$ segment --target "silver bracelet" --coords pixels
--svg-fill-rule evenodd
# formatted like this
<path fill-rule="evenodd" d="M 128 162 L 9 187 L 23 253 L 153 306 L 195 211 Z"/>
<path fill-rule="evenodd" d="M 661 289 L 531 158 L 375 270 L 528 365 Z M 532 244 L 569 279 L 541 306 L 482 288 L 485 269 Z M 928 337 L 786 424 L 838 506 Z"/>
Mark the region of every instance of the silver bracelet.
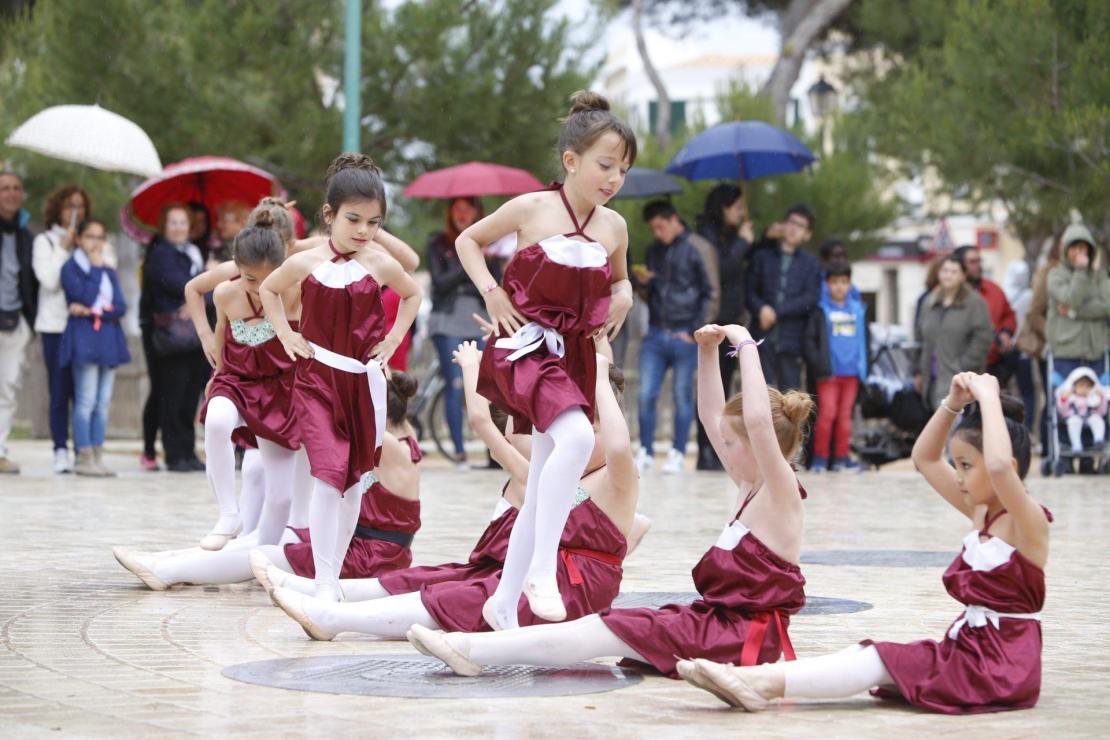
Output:
<path fill-rule="evenodd" d="M 946 402 L 942 401 L 941 405 L 939 406 L 949 413 L 955 416 L 958 416 L 963 412 L 955 410 L 948 406 Z"/>

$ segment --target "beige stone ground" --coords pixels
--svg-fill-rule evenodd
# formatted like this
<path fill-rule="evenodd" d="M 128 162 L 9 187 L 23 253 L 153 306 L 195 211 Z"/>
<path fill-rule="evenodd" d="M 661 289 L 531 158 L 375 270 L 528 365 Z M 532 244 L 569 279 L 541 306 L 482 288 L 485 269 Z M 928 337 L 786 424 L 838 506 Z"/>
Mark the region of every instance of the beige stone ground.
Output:
<path fill-rule="evenodd" d="M 961 718 L 938 716 L 878 703 L 862 696 L 848 703 L 799 705 L 755 716 L 728 711 L 710 696 L 679 682 L 652 677 L 627 690 L 580 697 L 475 701 L 397 700 L 293 692 L 236 683 L 219 675 L 225 665 L 277 657 L 409 651 L 408 645 L 355 638 L 313 644 L 251 584 L 151 593 L 115 564 L 109 548 L 116 543 L 151 549 L 190 544 L 212 523 L 213 507 L 203 476 L 139 473 L 133 453 L 110 458 L 124 474 L 112 482 L 50 475 L 47 442 L 17 442 L 12 453 L 24 463 L 24 475 L 0 479 L 5 545 L 0 555 L 0 733 L 2 737 L 236 735 L 440 736 L 559 737 L 780 736 L 1093 736 L 1110 734 L 1110 710 L 1104 696 L 1110 673 L 1105 565 L 1110 559 L 1110 486 L 1105 478 L 1031 479 L 1031 490 L 1057 514 L 1044 619 L 1044 679 L 1041 703 L 1031 711 Z M 956 550 L 966 526 L 904 468 L 890 472 L 808 478 L 807 549 L 880 548 Z M 790 629 L 799 654 L 812 655 L 842 647 L 862 637 L 897 640 L 939 636 L 960 609 L 942 590 L 939 568 L 839 568 L 806 566 L 809 594 L 871 601 L 875 609 L 855 614 L 797 618 Z M 689 473 L 680 477 L 646 477 L 641 507 L 656 527 L 626 565 L 625 590 L 689 590 L 691 565 L 715 538 L 728 515 L 733 496 L 721 474 Z M 414 547 L 418 564 L 462 558 L 480 533 L 501 480 L 497 472 L 455 472 L 432 464 L 426 473 L 425 522 Z"/>

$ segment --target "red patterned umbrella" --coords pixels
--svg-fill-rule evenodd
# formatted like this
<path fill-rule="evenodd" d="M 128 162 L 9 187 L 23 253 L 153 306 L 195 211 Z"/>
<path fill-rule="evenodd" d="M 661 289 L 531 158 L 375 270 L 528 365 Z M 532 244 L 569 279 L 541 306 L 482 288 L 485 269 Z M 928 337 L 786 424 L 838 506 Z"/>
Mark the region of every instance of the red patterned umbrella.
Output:
<path fill-rule="evenodd" d="M 133 192 L 127 205 L 121 210 L 120 219 L 122 228 L 134 238 L 143 242 L 156 228 L 161 210 L 167 203 L 203 202 L 209 213 L 210 222 L 214 224 L 218 207 L 229 202 L 241 202 L 252 208 L 263 197 L 274 195 L 284 198 L 287 194 L 275 176 L 263 170 L 232 158 L 213 156 L 200 156 L 186 159 L 167 166 L 161 175 L 147 180 Z"/>
<path fill-rule="evenodd" d="M 446 199 L 502 195 L 514 195 L 543 189 L 543 184 L 526 170 L 484 162 L 470 162 L 419 175 L 403 192 L 403 196 L 433 199 Z"/>

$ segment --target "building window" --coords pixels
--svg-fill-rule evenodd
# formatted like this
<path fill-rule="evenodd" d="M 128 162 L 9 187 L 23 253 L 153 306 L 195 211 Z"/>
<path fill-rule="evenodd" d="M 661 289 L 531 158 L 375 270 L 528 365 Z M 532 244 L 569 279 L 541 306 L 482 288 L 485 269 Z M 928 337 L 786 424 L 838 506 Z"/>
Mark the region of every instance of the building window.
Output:
<path fill-rule="evenodd" d="M 671 109 L 670 130 L 671 135 L 679 135 L 686 129 L 686 101 L 682 100 L 672 100 L 670 106 Z M 655 131 L 658 118 L 658 101 L 654 100 L 649 101 L 649 130 L 653 132 Z"/>

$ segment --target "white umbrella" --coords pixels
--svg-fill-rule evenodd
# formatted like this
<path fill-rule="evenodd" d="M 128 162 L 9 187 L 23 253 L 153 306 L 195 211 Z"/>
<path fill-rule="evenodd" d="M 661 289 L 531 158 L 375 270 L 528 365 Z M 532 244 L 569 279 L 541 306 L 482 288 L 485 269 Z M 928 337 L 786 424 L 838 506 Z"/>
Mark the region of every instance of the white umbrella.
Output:
<path fill-rule="evenodd" d="M 140 127 L 124 117 L 95 105 L 62 105 L 48 108 L 38 113 L 19 126 L 6 140 L 6 145 L 25 149 L 51 157 L 86 165 L 101 170 L 126 172 L 148 177 L 157 176 L 162 170 L 162 164 L 152 141 Z"/>

